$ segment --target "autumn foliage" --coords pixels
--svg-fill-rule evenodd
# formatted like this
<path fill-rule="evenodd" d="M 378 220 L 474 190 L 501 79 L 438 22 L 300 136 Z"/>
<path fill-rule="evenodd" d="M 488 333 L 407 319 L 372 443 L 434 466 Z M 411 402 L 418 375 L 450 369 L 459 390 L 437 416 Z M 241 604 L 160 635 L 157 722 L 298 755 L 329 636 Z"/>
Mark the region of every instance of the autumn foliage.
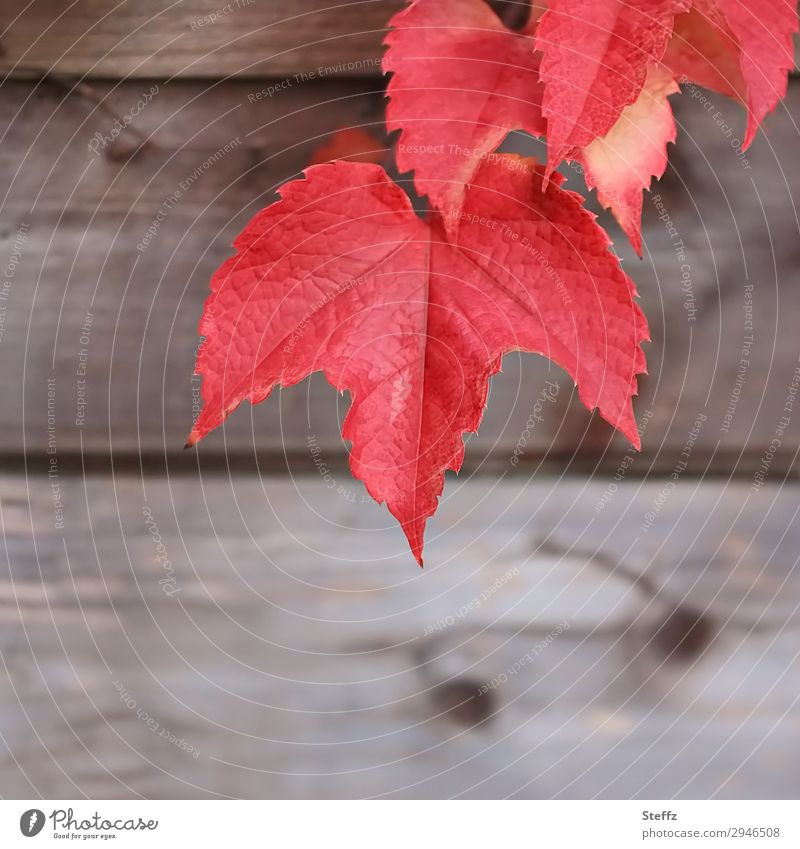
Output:
<path fill-rule="evenodd" d="M 546 356 L 570 373 L 584 402 L 639 447 L 632 403 L 645 362 L 641 344 L 649 337 L 633 284 L 610 249 L 609 239 L 575 193 L 566 191 L 556 170 L 565 160 L 579 163 L 602 205 L 611 210 L 636 250 L 641 253 L 642 192 L 666 170 L 668 145 L 676 136 L 669 99 L 686 82 L 708 87 L 740 101 L 746 110 L 745 146 L 751 144 L 760 123 L 785 94 L 797 21 L 796 4 L 787 0 L 550 0 L 535 5 L 523 29 L 509 30 L 483 0 L 417 0 L 392 19 L 384 67 L 389 73 L 387 127 L 397 132 L 396 157 L 400 171 L 412 171 L 417 192 L 428 197 L 429 211 L 423 220 L 379 164 L 341 160 L 309 167 L 304 178 L 283 185 L 280 200 L 256 215 L 235 242 L 236 253 L 215 273 L 200 327 L 205 338 L 198 355 L 204 406 L 188 440 L 194 444 L 216 427 L 244 400 L 260 403 L 278 386 L 292 386 L 316 370 L 353 399 L 342 433 L 351 444 L 351 471 L 400 523 L 420 564 L 426 520 L 435 512 L 447 469 L 458 471 L 464 456 L 463 434 L 479 428 L 490 380 L 507 352 L 518 350 Z M 547 139 L 547 163 L 495 152 L 514 129 Z"/>

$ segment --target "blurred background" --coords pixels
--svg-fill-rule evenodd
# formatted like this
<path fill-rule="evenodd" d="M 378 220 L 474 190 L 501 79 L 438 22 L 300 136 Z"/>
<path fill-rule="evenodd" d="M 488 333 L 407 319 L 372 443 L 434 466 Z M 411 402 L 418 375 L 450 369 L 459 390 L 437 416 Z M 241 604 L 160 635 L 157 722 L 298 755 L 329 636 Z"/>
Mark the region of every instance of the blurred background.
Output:
<path fill-rule="evenodd" d="M 182 449 L 200 398 L 193 365 L 208 279 L 247 220 L 310 162 L 349 155 L 393 165 L 384 129 L 380 47 L 395 1 L 155 0 L 35 0 L 0 10 L 0 217 L 1 509 L 0 670 L 0 796 L 45 798 L 228 797 L 796 798 L 800 792 L 800 538 L 797 460 L 800 413 L 798 157 L 799 80 L 744 157 L 731 144 L 746 118 L 733 102 L 698 90 L 672 100 L 680 132 L 667 175 L 645 200 L 645 259 L 637 260 L 608 215 L 601 218 L 639 289 L 653 337 L 636 407 L 644 447 L 640 455 L 582 407 L 567 376 L 540 357 L 512 355 L 494 381 L 482 430 L 469 439 L 464 471 L 449 478 L 439 511 L 428 526 L 425 570 L 418 570 L 397 525 L 349 474 L 340 428 L 348 403 L 318 376 L 237 413 L 193 453 Z M 509 22 L 519 19 L 519 4 L 493 4 Z M 531 151 L 533 142 L 516 136 L 507 145 Z"/>

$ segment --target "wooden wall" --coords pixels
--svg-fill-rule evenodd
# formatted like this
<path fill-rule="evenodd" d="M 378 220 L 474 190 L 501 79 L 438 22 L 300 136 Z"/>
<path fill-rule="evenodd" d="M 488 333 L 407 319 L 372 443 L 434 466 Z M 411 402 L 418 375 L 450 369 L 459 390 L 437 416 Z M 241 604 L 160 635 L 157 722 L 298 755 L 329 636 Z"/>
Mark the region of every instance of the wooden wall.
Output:
<path fill-rule="evenodd" d="M 418 573 L 394 524 L 349 476 L 340 426 L 348 404 L 318 377 L 237 413 L 195 452 L 182 451 L 198 387 L 192 377 L 197 325 L 210 276 L 240 229 L 338 128 L 361 127 L 382 136 L 383 81 L 376 69 L 386 20 L 399 3 L 318 0 L 178 3 L 36 0 L 25 8 L 0 10 L 0 175 L 0 359 L 2 369 L 0 505 L 4 539 L 0 573 L 0 796 L 642 796 L 796 796 L 800 790 L 797 699 L 798 407 L 782 422 L 800 377 L 797 123 L 800 113 L 798 80 L 743 161 L 721 124 L 743 129 L 743 113 L 720 97 L 675 99 L 679 136 L 668 174 L 645 202 L 645 257 L 638 261 L 605 216 L 650 321 L 649 369 L 636 404 L 644 450 L 638 456 L 581 406 L 565 375 L 537 356 L 507 356 L 480 433 L 469 440 L 464 474 L 451 480 L 429 533 L 428 566 Z M 560 392 L 530 436 L 519 468 L 509 464 L 545 380 L 558 380 Z M 536 658 L 487 696 L 474 695 L 533 651 Z M 539 654 L 534 647 L 565 622 L 570 625 Z M 129 117 L 125 132 L 107 143 L 116 119 Z M 320 445 L 327 471 L 321 473 L 308 449 Z M 528 152 L 536 146 L 516 137 L 508 145 Z"/>

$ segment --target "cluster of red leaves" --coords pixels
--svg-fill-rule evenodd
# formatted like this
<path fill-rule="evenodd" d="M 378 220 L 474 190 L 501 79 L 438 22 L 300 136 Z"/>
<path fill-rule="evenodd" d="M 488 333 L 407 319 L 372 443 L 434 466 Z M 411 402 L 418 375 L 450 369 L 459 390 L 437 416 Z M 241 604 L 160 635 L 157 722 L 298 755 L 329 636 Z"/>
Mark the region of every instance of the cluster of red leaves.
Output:
<path fill-rule="evenodd" d="M 403 131 L 398 160 L 402 168 L 415 171 L 416 184 L 439 209 L 457 208 L 462 190 L 482 157 L 495 150 L 510 130 L 523 130 L 548 140 L 548 174 L 566 159 L 582 164 L 589 188 L 596 188 L 603 207 L 610 208 L 637 251 L 641 251 L 640 221 L 643 189 L 665 172 L 667 143 L 675 140 L 675 127 L 668 99 L 682 82 L 700 85 L 739 99 L 750 113 L 744 148 L 752 142 L 759 124 L 785 94 L 788 70 L 793 66 L 793 35 L 797 28 L 796 0 L 547 0 L 544 14 L 535 12 L 521 32 L 508 29 L 482 0 L 418 0 L 394 19 L 395 28 L 388 38 L 387 68 L 395 72 L 389 86 L 388 128 Z M 442 141 L 447 155 L 419 155 Z"/>
<path fill-rule="evenodd" d="M 399 133 L 397 160 L 432 206 L 425 221 L 416 216 L 406 195 L 376 163 L 337 161 L 308 168 L 304 178 L 282 186 L 281 200 L 256 215 L 235 243 L 236 253 L 214 274 L 200 329 L 206 337 L 197 359 L 205 404 L 189 438 L 194 445 L 244 400 L 260 403 L 278 386 L 292 386 L 316 370 L 353 399 L 342 433 L 351 443 L 351 471 L 399 521 L 420 564 L 425 523 L 436 509 L 447 469 L 458 471 L 464 456 L 463 434 L 479 427 L 491 378 L 507 352 L 518 350 L 545 355 L 565 369 L 576 382 L 580 398 L 639 447 L 631 401 L 646 363 L 640 346 L 648 337 L 647 324 L 635 301 L 636 290 L 611 251 L 608 237 L 554 170 L 566 159 L 580 163 L 603 205 L 611 210 L 639 252 L 642 193 L 666 168 L 666 146 L 676 135 L 668 97 L 688 81 L 739 99 L 748 108 L 747 146 L 763 118 L 784 95 L 797 19 L 795 0 L 539 0 L 522 31 L 508 29 L 483 0 L 417 0 L 392 20 L 384 69 L 391 72 L 387 125 Z M 547 138 L 547 165 L 495 151 L 513 129 Z"/>

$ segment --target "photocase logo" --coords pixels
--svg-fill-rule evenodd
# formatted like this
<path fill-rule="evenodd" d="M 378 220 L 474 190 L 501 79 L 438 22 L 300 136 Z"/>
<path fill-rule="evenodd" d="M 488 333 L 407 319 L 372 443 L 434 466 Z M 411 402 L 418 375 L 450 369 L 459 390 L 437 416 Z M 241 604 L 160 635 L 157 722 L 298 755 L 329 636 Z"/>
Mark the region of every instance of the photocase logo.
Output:
<path fill-rule="evenodd" d="M 20 818 L 20 829 L 22 834 L 26 836 L 31 837 L 38 835 L 44 826 L 45 822 L 45 816 L 42 810 L 36 809 L 29 809 L 22 814 Z"/>

